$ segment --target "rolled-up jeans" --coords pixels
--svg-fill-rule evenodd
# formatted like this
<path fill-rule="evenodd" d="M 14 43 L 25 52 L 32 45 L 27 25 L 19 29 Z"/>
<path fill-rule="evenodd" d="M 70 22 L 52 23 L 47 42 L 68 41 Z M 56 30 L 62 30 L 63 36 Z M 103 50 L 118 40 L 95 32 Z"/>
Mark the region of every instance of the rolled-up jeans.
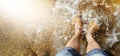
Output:
<path fill-rule="evenodd" d="M 80 54 L 73 48 L 68 47 L 66 48 L 65 48 L 57 53 L 55 56 L 80 56 Z M 101 49 L 94 49 L 92 50 L 85 55 L 87 56 L 108 56 L 106 52 L 105 52 Z"/>

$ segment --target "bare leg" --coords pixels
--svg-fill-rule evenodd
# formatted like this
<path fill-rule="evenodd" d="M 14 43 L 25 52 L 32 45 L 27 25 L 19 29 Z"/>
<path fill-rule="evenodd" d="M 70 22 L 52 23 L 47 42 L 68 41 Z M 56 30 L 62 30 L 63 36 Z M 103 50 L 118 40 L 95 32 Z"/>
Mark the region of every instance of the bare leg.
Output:
<path fill-rule="evenodd" d="M 89 24 L 88 27 L 88 31 L 86 35 L 86 37 L 88 44 L 87 49 L 87 53 L 92 50 L 98 48 L 96 49 L 101 49 L 101 48 L 98 43 L 97 43 L 93 37 L 95 32 L 99 29 L 99 26 L 97 22 L 94 21 L 96 20 L 92 20 Z"/>
<path fill-rule="evenodd" d="M 80 41 L 82 30 L 81 31 L 82 26 L 82 22 L 81 22 L 80 18 L 76 17 L 75 20 L 75 34 L 67 44 L 66 47 L 71 47 L 75 49 L 79 52 L 80 52 Z"/>

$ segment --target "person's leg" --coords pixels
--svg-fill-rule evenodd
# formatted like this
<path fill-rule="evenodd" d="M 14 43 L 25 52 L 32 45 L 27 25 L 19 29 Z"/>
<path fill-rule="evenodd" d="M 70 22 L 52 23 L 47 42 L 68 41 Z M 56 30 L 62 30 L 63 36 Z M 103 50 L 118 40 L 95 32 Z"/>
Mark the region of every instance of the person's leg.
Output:
<path fill-rule="evenodd" d="M 97 43 L 93 37 L 95 32 L 99 29 L 99 25 L 98 22 L 94 21 L 96 20 L 94 19 L 89 23 L 88 27 L 87 31 L 88 30 L 86 35 L 87 43 L 88 43 L 87 48 L 87 52 L 86 50 L 87 53 L 91 51 L 92 50 L 98 48 L 96 49 L 101 49 L 101 48 L 98 43 Z"/>
<path fill-rule="evenodd" d="M 82 22 L 81 22 L 80 18 L 76 17 L 75 20 L 75 24 L 74 22 L 75 26 L 75 34 L 74 35 L 68 43 L 67 43 L 65 48 L 57 53 L 55 56 L 80 56 L 79 51 L 80 53 L 80 41 L 82 30 L 81 31 L 82 26 Z"/>
<path fill-rule="evenodd" d="M 89 33 L 88 32 L 86 36 L 88 44 L 87 47 L 87 53 L 94 49 L 101 49 L 101 47 L 99 45 L 92 36 L 93 36 L 93 35 Z"/>
<path fill-rule="evenodd" d="M 82 30 L 82 23 L 80 19 L 81 18 L 76 17 L 75 20 L 75 34 L 67 44 L 66 47 L 70 47 L 76 49 L 79 53 L 80 51 L 80 41 Z"/>
<path fill-rule="evenodd" d="M 95 40 L 93 37 L 95 32 L 99 29 L 99 25 L 97 21 L 96 23 L 96 19 L 94 19 L 89 23 L 88 27 L 88 31 L 86 35 L 87 43 L 88 41 L 87 52 L 86 50 L 87 54 L 86 56 L 108 56 L 107 53 L 106 54 Z"/>

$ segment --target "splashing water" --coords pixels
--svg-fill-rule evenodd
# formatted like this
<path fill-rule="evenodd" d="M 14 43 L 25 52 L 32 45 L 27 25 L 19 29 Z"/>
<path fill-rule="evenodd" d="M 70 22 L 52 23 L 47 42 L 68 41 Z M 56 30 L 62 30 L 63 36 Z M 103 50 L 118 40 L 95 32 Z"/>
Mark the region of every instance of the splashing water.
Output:
<path fill-rule="evenodd" d="M 120 30 L 119 31 L 120 28 L 119 27 L 120 23 L 119 25 L 120 21 L 119 23 L 120 17 L 119 18 L 120 13 L 119 10 L 120 10 L 119 6 L 120 8 L 120 5 L 115 3 L 114 4 L 114 5 L 109 4 L 107 0 L 100 0 L 102 1 L 95 0 L 97 1 L 93 0 L 83 0 L 85 1 L 81 0 L 56 0 L 55 7 L 54 6 L 53 10 L 55 17 L 65 20 L 68 24 L 69 23 L 75 18 L 72 18 L 76 15 L 80 15 L 82 16 L 81 20 L 82 19 L 84 25 L 83 26 L 83 31 L 86 32 L 87 26 L 87 25 L 91 20 L 95 18 L 96 22 L 99 23 L 100 29 L 98 33 L 99 33 L 97 37 L 96 35 L 96 38 L 95 38 L 98 42 L 103 48 L 108 50 L 110 46 L 111 49 L 118 41 L 120 44 L 119 40 L 120 40 L 118 37 L 119 37 L 119 32 Z M 85 53 L 85 51 L 83 51 L 83 50 L 86 44 L 81 44 L 81 50 L 82 48 L 81 52 L 82 50 L 81 54 Z M 111 8 L 116 10 L 112 10 L 110 9 L 111 7 L 113 7 Z M 116 31 L 117 29 L 118 31 Z M 119 46 L 118 48 L 120 48 Z"/>
<path fill-rule="evenodd" d="M 90 21 L 93 20 L 94 20 L 99 24 L 100 28 L 95 37 L 96 41 L 105 49 L 113 54 L 113 55 L 118 56 L 120 55 L 120 32 L 120 1 L 118 0 L 115 1 L 111 0 L 59 0 L 53 1 L 54 6 L 52 10 L 53 13 L 52 14 L 48 16 L 46 12 L 48 11 L 48 8 L 44 8 L 47 10 L 42 11 L 38 11 L 42 9 L 42 4 L 40 3 L 44 3 L 38 1 L 34 3 L 33 2 L 27 2 L 28 0 L 25 1 L 28 3 L 25 8 L 24 6 L 23 12 L 20 10 L 18 11 L 12 8 L 10 9 L 12 10 L 6 9 L 7 10 L 11 12 L 6 12 L 7 13 L 13 16 L 9 16 L 4 13 L 1 11 L 3 14 L 0 14 L 0 44 L 0 54 L 4 56 L 13 56 L 13 55 L 17 56 L 21 55 L 22 56 L 54 56 L 56 52 L 62 49 L 71 38 L 74 34 L 74 28 L 72 24 L 71 23 L 75 16 L 81 16 L 81 20 L 83 21 L 83 29 L 85 35 L 87 27 L 87 26 Z M 80 54 L 81 54 L 84 56 L 86 52 L 86 41 L 83 35 L 83 37 L 80 42 L 81 43 L 80 48 L 81 46 L 81 50 Z M 47 5 L 46 3 L 52 3 L 51 0 L 44 0 L 45 2 L 45 5 Z M 27 5 L 30 10 L 28 9 L 24 9 L 27 8 Z M 6 8 L 10 8 L 11 7 L 4 7 Z M 33 6 L 31 3 L 35 4 Z M 25 16 L 25 11 L 27 11 Z M 19 18 L 17 21 L 16 18 Z M 9 6 L 6 2 L 7 6 Z M 20 8 L 22 9 L 22 5 Z M 40 6 L 37 5 L 41 4 Z M 48 7 L 51 5 L 47 4 L 49 5 Z M 19 9 L 19 7 L 16 8 Z M 45 14 L 45 15 L 43 14 L 44 12 Z M 8 17 L 9 19 L 9 20 L 7 19 Z M 32 1 L 34 0 L 29 0 Z M 18 3 L 13 3 L 16 4 Z M 33 8 L 30 7 L 32 6 Z M 10 20 L 13 19 L 15 20 Z M 8 0 L 4 0 L 6 1 Z M 23 3 L 22 1 L 21 3 Z M 20 12 L 20 16 L 19 14 Z M 14 15 L 12 15 L 13 13 Z M 50 2 L 47 2 L 48 1 Z M 13 11 L 15 12 L 12 12 Z M 40 13 L 41 12 L 43 13 Z M 30 17 L 27 17 L 28 16 Z M 26 18 L 28 19 L 25 19 Z"/>

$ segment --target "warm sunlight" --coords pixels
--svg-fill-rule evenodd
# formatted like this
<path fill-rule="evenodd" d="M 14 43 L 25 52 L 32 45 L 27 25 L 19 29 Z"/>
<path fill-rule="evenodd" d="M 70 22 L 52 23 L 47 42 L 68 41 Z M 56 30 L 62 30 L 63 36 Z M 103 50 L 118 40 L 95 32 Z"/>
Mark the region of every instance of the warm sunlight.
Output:
<path fill-rule="evenodd" d="M 48 10 L 46 6 L 45 7 L 46 3 L 45 5 L 42 1 L 34 0 L 0 0 L 2 12 L 3 14 L 2 13 L 3 17 L 7 18 L 6 17 L 8 18 L 6 19 L 14 20 L 12 19 L 22 21 L 28 21 L 26 22 L 30 21 L 33 21 L 37 19 L 41 19 L 42 22 L 42 19 L 46 18 L 48 15 Z"/>

